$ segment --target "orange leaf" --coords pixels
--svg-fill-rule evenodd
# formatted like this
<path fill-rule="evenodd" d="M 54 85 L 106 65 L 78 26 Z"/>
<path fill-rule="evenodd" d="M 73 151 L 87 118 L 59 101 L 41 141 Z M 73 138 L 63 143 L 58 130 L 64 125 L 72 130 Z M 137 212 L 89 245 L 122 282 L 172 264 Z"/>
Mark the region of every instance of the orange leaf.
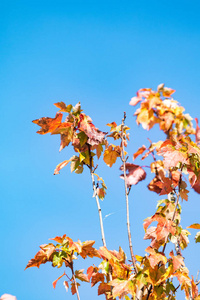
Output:
<path fill-rule="evenodd" d="M 92 247 L 95 242 L 96 241 L 94 241 L 90 240 L 92 241 L 87 241 L 83 242 L 82 247 L 82 249 L 80 253 L 81 257 L 85 259 L 87 257 L 99 257 L 98 251 L 93 247 Z"/>
<path fill-rule="evenodd" d="M 56 279 L 52 284 L 53 284 L 53 285 L 54 290 L 58 281 L 59 280 L 65 275 L 66 275 L 65 271 L 61 276 Z"/>
<path fill-rule="evenodd" d="M 196 229 L 200 229 L 200 224 L 196 223 L 193 224 L 187 227 L 188 228 Z"/>
<path fill-rule="evenodd" d="M 51 261 L 51 256 L 54 252 L 55 250 L 55 246 L 52 244 L 45 244 L 40 246 L 41 250 L 37 252 L 34 258 L 30 260 L 29 261 L 25 269 L 25 270 L 30 267 L 38 267 L 38 269 L 41 264 L 45 264 L 47 261 Z"/>
<path fill-rule="evenodd" d="M 36 124 L 42 128 L 36 132 L 40 134 L 45 134 L 53 131 L 60 125 L 62 118 L 63 114 L 61 113 L 57 113 L 55 117 L 56 118 L 43 117 L 39 119 L 33 120 L 32 122 Z"/>
<path fill-rule="evenodd" d="M 138 149 L 137 152 L 136 151 L 133 155 L 133 160 L 134 160 L 146 150 L 147 149 L 144 145 Z"/>
<path fill-rule="evenodd" d="M 113 147 L 111 144 L 104 152 L 104 154 L 103 159 L 106 164 L 110 167 L 112 167 L 112 166 L 116 161 L 118 156 L 119 158 L 120 156 L 120 151 L 119 147 Z"/>

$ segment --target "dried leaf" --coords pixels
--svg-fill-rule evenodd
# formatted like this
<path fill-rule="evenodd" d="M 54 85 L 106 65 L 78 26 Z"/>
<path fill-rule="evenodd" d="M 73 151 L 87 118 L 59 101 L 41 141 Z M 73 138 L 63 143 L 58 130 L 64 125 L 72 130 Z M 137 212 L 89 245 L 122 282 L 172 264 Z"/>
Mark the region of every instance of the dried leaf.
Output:
<path fill-rule="evenodd" d="M 144 180 L 146 177 L 146 173 L 143 168 L 138 165 L 133 164 L 129 163 L 126 163 L 125 165 L 127 173 L 126 178 L 126 182 L 127 186 L 135 185 L 140 181 Z M 124 179 L 124 174 L 122 174 L 121 173 L 120 178 Z M 123 164 L 120 168 L 120 170 L 123 170 Z"/>

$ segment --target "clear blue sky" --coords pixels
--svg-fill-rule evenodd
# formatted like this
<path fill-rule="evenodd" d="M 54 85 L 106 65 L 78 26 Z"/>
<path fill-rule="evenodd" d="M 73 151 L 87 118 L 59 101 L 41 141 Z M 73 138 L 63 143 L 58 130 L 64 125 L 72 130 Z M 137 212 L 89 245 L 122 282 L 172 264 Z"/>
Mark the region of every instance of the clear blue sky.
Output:
<path fill-rule="evenodd" d="M 16 295 L 19 300 L 34 300 L 75 299 L 69 292 L 67 295 L 60 281 L 54 291 L 51 283 L 64 271 L 55 269 L 48 265 L 42 265 L 39 271 L 36 267 L 24 271 L 27 261 L 34 256 L 40 245 L 48 242 L 48 238 L 65 233 L 75 240 L 95 239 L 97 247 L 101 246 L 101 240 L 96 205 L 92 195 L 90 177 L 86 170 L 82 175 L 71 174 L 67 167 L 57 176 L 53 176 L 53 170 L 58 163 L 69 158 L 72 152 L 66 149 L 59 153 L 59 138 L 55 136 L 40 136 L 35 133 L 38 128 L 30 121 L 45 116 L 53 117 L 57 110 L 53 103 L 61 101 L 75 105 L 80 100 L 86 113 L 91 116 L 96 126 L 105 131 L 107 122 L 120 122 L 124 111 L 127 111 L 127 125 L 132 127 L 129 149 L 130 155 L 142 144 L 147 144 L 146 136 L 156 141 L 161 138 L 158 128 L 151 133 L 147 133 L 136 126 L 133 116 L 134 109 L 127 104 L 139 88 L 146 87 L 156 88 L 158 84 L 163 82 L 177 91 L 175 97 L 193 117 L 199 117 L 200 57 L 200 1 L 133 1 L 76 1 L 62 0 L 19 1 L 0 0 L 0 65 L 1 149 L 1 171 L 0 175 L 1 189 L 1 273 L 0 294 L 9 293 Z M 119 177 L 119 163 L 112 170 L 105 166 L 99 169 L 99 175 L 103 176 L 109 188 L 108 194 L 102 205 L 103 216 L 115 212 L 105 219 L 105 230 L 108 249 L 118 249 L 119 245 L 129 254 L 127 242 L 123 182 Z M 135 254 L 143 255 L 148 242 L 142 240 L 144 233 L 142 226 L 143 220 L 154 213 L 158 195 L 148 192 L 144 182 L 132 189 L 131 198 L 131 221 L 134 249 Z M 183 227 L 199 221 L 199 196 L 191 191 L 189 202 L 183 204 Z M 200 266 L 198 260 L 199 245 L 194 246 L 193 233 L 189 250 L 185 251 L 186 263 L 191 270 L 190 275 L 195 275 Z M 105 299 L 97 296 L 96 288 L 88 289 L 83 287 L 80 291 L 82 299 Z M 93 261 L 79 262 L 77 268 L 89 266 Z"/>

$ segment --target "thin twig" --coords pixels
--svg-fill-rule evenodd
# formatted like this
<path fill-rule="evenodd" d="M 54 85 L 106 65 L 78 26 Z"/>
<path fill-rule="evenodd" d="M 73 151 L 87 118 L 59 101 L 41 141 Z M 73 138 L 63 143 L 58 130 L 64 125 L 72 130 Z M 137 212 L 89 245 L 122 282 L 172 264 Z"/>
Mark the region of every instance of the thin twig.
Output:
<path fill-rule="evenodd" d="M 103 246 L 106 247 L 106 243 L 104 231 L 103 222 L 102 214 L 100 205 L 99 200 L 97 193 L 97 192 L 94 176 L 94 172 L 92 166 L 92 158 L 90 145 L 88 145 L 89 156 L 90 160 L 90 164 L 89 169 L 90 167 L 90 172 L 91 176 L 93 189 L 94 193 L 94 197 L 95 197 L 98 210 L 100 223 L 101 233 L 102 238 Z"/>
<path fill-rule="evenodd" d="M 127 223 L 127 227 L 129 244 L 130 252 L 133 265 L 135 273 L 137 274 L 136 261 L 133 251 L 131 236 L 130 226 L 129 209 L 129 201 L 128 197 L 130 190 L 130 188 L 128 192 L 127 186 L 126 171 L 126 161 L 124 147 L 124 123 L 126 118 L 126 114 L 124 111 L 124 116 L 122 120 L 121 134 L 121 138 L 122 150 L 121 159 L 123 163 L 124 181 L 125 189 L 126 207 Z"/>

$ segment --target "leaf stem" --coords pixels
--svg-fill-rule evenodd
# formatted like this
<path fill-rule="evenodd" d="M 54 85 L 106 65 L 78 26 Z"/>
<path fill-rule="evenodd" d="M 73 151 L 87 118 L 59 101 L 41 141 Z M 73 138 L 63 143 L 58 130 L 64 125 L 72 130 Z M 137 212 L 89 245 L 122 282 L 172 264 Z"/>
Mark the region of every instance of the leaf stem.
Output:
<path fill-rule="evenodd" d="M 121 159 L 123 163 L 124 181 L 125 189 L 126 207 L 127 226 L 128 236 L 130 252 L 133 265 L 135 273 L 137 274 L 136 261 L 133 251 L 132 241 L 131 238 L 130 224 L 129 211 L 129 200 L 128 196 L 130 191 L 130 187 L 128 191 L 127 187 L 126 170 L 126 161 L 124 147 L 124 123 L 126 118 L 126 114 L 124 111 L 124 116 L 122 120 L 121 133 L 121 140 L 122 148 Z"/>

